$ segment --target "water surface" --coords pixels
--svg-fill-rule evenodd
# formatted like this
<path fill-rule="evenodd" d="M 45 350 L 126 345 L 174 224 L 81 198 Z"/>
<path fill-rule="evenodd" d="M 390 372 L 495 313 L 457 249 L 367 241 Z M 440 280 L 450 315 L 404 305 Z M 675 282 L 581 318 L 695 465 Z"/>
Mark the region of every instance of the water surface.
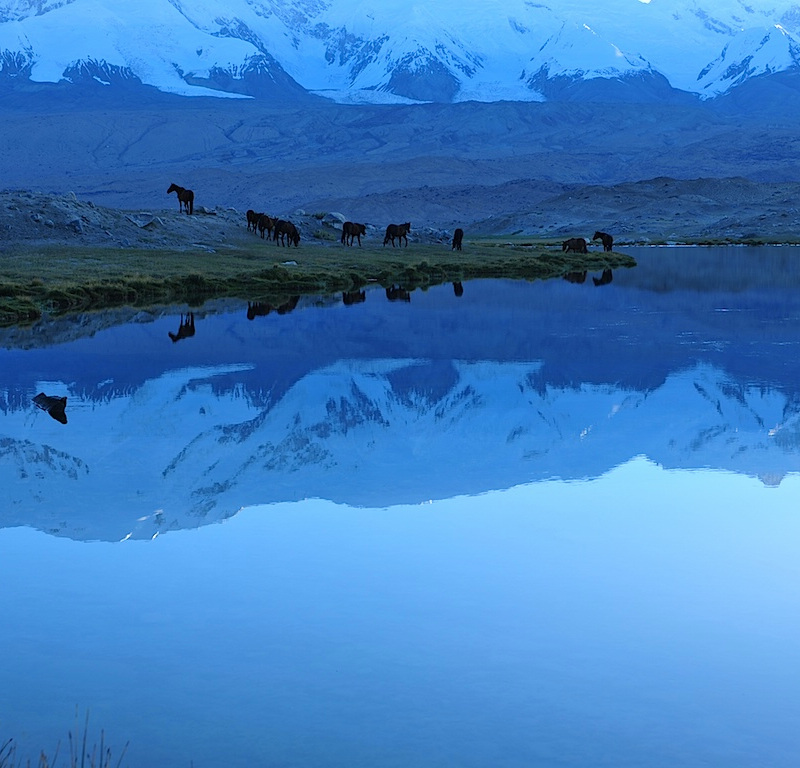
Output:
<path fill-rule="evenodd" d="M 796 248 L 642 249 L 636 269 L 615 272 L 608 285 L 591 272 L 582 282 L 475 282 L 411 292 L 409 301 L 388 301 L 383 289 L 368 289 L 360 304 L 324 296 L 257 316 L 238 304 L 195 312 L 195 335 L 172 342 L 180 317 L 145 316 L 83 336 L 65 323 L 36 328 L 1 352 L 0 471 L 7 499 L 0 511 L 1 678 L 7 695 L 0 704 L 0 740 L 13 735 L 31 756 L 65 738 L 79 705 L 118 751 L 130 739 L 127 765 L 231 765 L 792 765 L 800 747 L 798 576 L 800 276 Z M 65 425 L 31 402 L 37 392 L 67 397 Z"/>

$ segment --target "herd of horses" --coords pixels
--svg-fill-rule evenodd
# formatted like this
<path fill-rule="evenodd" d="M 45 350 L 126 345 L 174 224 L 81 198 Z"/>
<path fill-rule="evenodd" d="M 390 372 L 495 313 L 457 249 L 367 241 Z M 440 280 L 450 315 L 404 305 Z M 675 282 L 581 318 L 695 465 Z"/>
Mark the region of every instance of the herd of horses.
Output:
<path fill-rule="evenodd" d="M 249 209 L 246 213 L 247 230 L 260 235 L 262 239 L 273 240 L 276 244 L 299 247 L 300 236 L 296 226 L 290 221 L 277 218 Z M 390 224 L 386 227 L 383 245 L 390 243 L 394 248 L 396 239 L 399 246 L 408 246 L 408 234 L 411 229 L 411 222 L 400 224 Z M 366 224 L 346 221 L 342 225 L 341 243 L 351 247 L 356 240 L 361 247 L 361 237 L 366 235 Z M 167 194 L 175 192 L 179 203 L 179 211 L 191 215 L 193 211 L 194 195 L 193 191 L 172 183 L 168 189 Z M 585 238 L 576 237 L 563 241 L 562 248 L 563 252 L 588 253 L 588 244 Z M 605 252 L 613 251 L 613 237 L 608 233 L 596 231 L 591 241 L 600 240 Z M 455 228 L 450 249 L 461 251 L 464 234 L 463 228 Z"/>
<path fill-rule="evenodd" d="M 276 244 L 299 247 L 300 236 L 296 226 L 290 221 L 271 217 L 263 213 L 258 213 L 251 209 L 246 212 L 247 226 L 248 231 L 260 234 L 262 239 L 274 240 Z"/>

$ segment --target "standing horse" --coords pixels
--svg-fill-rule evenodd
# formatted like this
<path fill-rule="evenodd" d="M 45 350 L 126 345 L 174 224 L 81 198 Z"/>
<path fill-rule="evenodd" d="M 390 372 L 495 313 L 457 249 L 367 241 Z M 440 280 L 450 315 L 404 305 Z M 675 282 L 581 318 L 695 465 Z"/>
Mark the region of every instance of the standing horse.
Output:
<path fill-rule="evenodd" d="M 187 214 L 192 214 L 193 210 L 194 192 L 172 183 L 168 189 L 167 195 L 175 191 L 179 202 L 179 211 L 181 211 L 185 208 Z"/>
<path fill-rule="evenodd" d="M 454 232 L 452 242 L 452 246 L 451 250 L 462 250 L 462 242 L 464 233 L 462 228 L 457 228 Z"/>
<path fill-rule="evenodd" d="M 247 226 L 247 230 L 251 231 L 255 234 L 257 230 L 257 225 L 259 217 L 264 214 L 258 213 L 251 209 L 246 212 Z"/>
<path fill-rule="evenodd" d="M 391 243 L 394 248 L 396 237 L 400 243 L 405 238 L 405 245 L 407 248 L 408 242 L 407 234 L 411 228 L 411 222 L 407 222 L 403 224 L 391 224 L 387 226 L 385 237 L 383 243 L 384 247 L 391 239 Z"/>
<path fill-rule="evenodd" d="M 600 231 L 596 231 L 592 239 L 593 240 L 601 240 L 604 250 L 609 252 L 612 251 L 613 243 L 613 237 L 609 234 Z"/>
<path fill-rule="evenodd" d="M 276 224 L 276 220 L 265 214 L 257 214 L 257 227 L 262 239 L 265 239 L 264 231 L 267 230 L 267 235 L 266 239 L 272 239 L 273 230 Z"/>
<path fill-rule="evenodd" d="M 341 240 L 342 244 L 350 245 L 352 246 L 354 239 L 357 238 L 359 246 L 361 246 L 361 235 L 366 236 L 366 226 L 363 224 L 347 221 L 343 224 Z"/>

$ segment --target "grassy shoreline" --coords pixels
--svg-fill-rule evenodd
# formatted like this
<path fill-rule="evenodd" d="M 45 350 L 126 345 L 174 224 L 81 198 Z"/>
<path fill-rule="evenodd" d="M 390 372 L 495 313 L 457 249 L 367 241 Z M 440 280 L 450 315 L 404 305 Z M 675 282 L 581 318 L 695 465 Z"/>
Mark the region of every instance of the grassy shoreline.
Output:
<path fill-rule="evenodd" d="M 563 253 L 560 249 L 540 243 L 490 240 L 469 244 L 459 253 L 442 244 L 413 244 L 403 248 L 302 245 L 296 249 L 243 244 L 211 251 L 197 250 L 54 246 L 6 248 L 0 263 L 0 326 L 33 323 L 44 315 L 55 317 L 79 311 L 94 311 L 124 306 L 145 307 L 181 303 L 196 307 L 211 299 L 232 298 L 253 301 L 274 301 L 285 296 L 352 291 L 372 283 L 411 289 L 478 278 L 547 279 L 575 272 L 634 267 L 636 261 L 623 253 L 593 250 L 586 254 Z"/>

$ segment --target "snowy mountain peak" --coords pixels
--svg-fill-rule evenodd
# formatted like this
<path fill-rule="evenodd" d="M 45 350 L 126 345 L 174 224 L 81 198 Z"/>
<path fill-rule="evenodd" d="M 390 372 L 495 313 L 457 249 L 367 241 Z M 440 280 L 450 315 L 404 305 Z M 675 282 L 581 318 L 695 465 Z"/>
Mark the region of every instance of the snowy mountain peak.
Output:
<path fill-rule="evenodd" d="M 708 65 L 698 76 L 698 82 L 705 93 L 720 93 L 738 85 L 752 77 L 797 68 L 800 64 L 800 41 L 781 25 L 777 24 L 767 29 L 748 29 L 737 34 L 724 48 L 719 57 Z"/>
<path fill-rule="evenodd" d="M 547 82 L 658 77 L 675 88 L 711 98 L 755 77 L 797 67 L 800 47 L 800 5 L 786 1 L 676 0 L 668 4 L 638 0 L 602 0 L 590 5 L 574 0 L 546 3 L 523 0 L 474 0 L 468 4 L 447 0 L 427 4 L 385 0 L 379 4 L 352 0 L 199 0 L 142 0 L 134 5 L 107 0 L 0 0 L 0 77 L 52 82 L 88 77 L 96 83 L 140 82 L 181 94 L 293 96 L 308 90 L 339 100 L 493 101 L 498 99 L 539 100 L 552 93 Z"/>

